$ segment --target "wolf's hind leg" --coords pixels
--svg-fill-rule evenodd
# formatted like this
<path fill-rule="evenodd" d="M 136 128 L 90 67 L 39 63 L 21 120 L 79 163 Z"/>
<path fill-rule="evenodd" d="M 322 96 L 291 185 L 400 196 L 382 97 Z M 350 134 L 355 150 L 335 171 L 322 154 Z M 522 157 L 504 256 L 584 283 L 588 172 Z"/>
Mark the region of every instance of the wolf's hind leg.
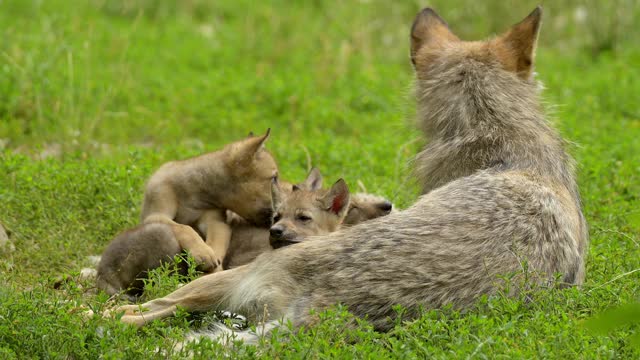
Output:
<path fill-rule="evenodd" d="M 117 308 L 114 313 L 125 312 L 120 321 L 134 325 L 141 326 L 153 320 L 173 316 L 179 307 L 191 312 L 209 311 L 229 307 L 234 309 L 234 304 L 225 303 L 229 293 L 242 281 L 249 269 L 246 265 L 229 270 L 204 276 L 189 283 L 164 297 L 153 300 L 140 305 L 128 305 Z"/>

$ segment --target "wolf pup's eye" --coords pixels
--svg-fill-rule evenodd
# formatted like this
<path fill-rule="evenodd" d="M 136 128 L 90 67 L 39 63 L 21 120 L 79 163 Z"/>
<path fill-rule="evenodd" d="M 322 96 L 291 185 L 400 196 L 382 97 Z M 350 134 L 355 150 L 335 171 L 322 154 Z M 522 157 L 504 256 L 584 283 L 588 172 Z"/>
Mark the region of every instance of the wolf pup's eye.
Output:
<path fill-rule="evenodd" d="M 281 220 L 282 217 L 280 213 L 279 213 L 275 214 L 275 215 L 273 219 L 273 222 L 276 223 L 280 220 Z"/>
<path fill-rule="evenodd" d="M 312 218 L 306 215 L 301 215 L 303 214 L 296 216 L 296 219 L 300 221 L 305 222 L 312 220 Z"/>

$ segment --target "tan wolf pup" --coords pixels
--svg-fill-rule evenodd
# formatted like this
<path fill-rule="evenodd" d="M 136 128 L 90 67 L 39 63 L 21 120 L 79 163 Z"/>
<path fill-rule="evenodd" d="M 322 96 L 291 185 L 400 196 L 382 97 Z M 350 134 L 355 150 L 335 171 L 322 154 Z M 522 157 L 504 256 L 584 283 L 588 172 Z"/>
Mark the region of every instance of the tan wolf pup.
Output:
<path fill-rule="evenodd" d="M 243 220 L 236 217 L 232 221 L 232 237 L 227 255 L 224 261 L 224 268 L 228 269 L 247 264 L 254 260 L 261 254 L 273 249 L 271 241 L 277 246 L 284 244 L 278 239 L 302 239 L 308 236 L 324 234 L 338 230 L 342 226 L 349 226 L 392 213 L 393 205 L 386 199 L 376 195 L 365 193 L 349 194 L 350 201 L 346 216 L 335 217 L 317 207 L 320 203 L 312 201 L 314 197 L 324 194 L 327 190 L 322 190 L 322 176 L 317 168 L 313 168 L 304 182 L 293 186 L 281 183 L 277 192 L 272 190 L 276 201 L 281 202 L 282 211 L 278 214 L 278 206 L 274 207 L 276 221 L 272 227 L 273 238 L 268 229 L 255 227 Z M 317 212 L 319 216 L 313 216 L 311 220 L 306 220 L 304 216 L 295 217 L 290 214 L 302 214 L 306 212 Z M 289 197 L 294 189 L 297 194 L 293 197 Z"/>
<path fill-rule="evenodd" d="M 147 182 L 141 216 L 142 223 L 164 223 L 172 225 L 172 231 L 181 248 L 189 251 L 204 271 L 222 271 L 222 263 L 228 247 L 232 231 L 226 223 L 226 211 L 231 210 L 250 222 L 258 226 L 269 226 L 272 218 L 270 187 L 271 180 L 277 175 L 277 165 L 271 154 L 264 149 L 264 144 L 270 133 L 269 129 L 264 136 L 252 136 L 228 145 L 218 151 L 208 153 L 186 160 L 169 162 L 160 167 Z M 206 244 L 194 229 L 205 235 Z"/>
<path fill-rule="evenodd" d="M 205 311 L 223 309 L 246 315 L 250 321 L 261 320 L 266 306 L 271 326 L 281 320 L 290 321 L 294 326 L 311 325 L 318 319 L 309 311 L 341 303 L 357 316 L 366 318 L 376 329 L 385 331 L 394 325 L 394 305 L 405 307 L 403 317 L 409 319 L 419 316 L 421 308 L 437 308 L 447 304 L 460 308 L 469 307 L 483 294 L 496 294 L 504 275 L 525 279 L 523 262 L 527 262 L 529 280 L 535 284 L 553 285 L 558 274 L 563 285 L 580 285 L 585 278 L 584 261 L 588 238 L 575 179 L 572 161 L 563 148 L 563 141 L 546 121 L 538 99 L 538 87 L 532 77 L 534 53 L 541 17 L 541 9 L 537 8 L 529 16 L 500 36 L 481 42 L 460 41 L 433 10 L 425 9 L 418 14 L 411 31 L 411 58 L 415 67 L 419 123 L 430 141 L 418 158 L 417 170 L 425 193 L 408 209 L 274 251 L 245 266 L 202 277 L 166 296 L 137 306 L 123 306 L 116 310 L 124 313 L 121 322 L 139 325 L 174 314 L 179 307 L 188 311 Z"/>
<path fill-rule="evenodd" d="M 172 259 L 183 252 L 176 235 L 178 225 L 163 223 L 146 223 L 121 233 L 108 245 L 101 258 L 97 271 L 97 287 L 111 295 L 127 290 L 124 295 L 130 298 L 141 295 L 147 272 Z M 305 183 L 293 186 L 285 183 L 285 189 L 274 179 L 271 192 L 276 213 L 276 221 L 270 232 L 276 235 L 273 241 L 282 243 L 286 242 L 301 241 L 304 236 L 323 234 L 336 230 L 346 216 L 349 203 L 349 192 L 343 180 L 339 180 L 330 191 L 320 190 L 321 182 L 320 173 L 314 168 Z M 271 250 L 269 242 L 269 229 L 258 228 L 241 219 L 241 224 L 230 224 L 232 229 L 231 247 L 225 262 L 231 266 L 243 265 L 251 261 L 261 253 Z M 340 202 L 341 208 L 325 206 L 326 202 Z"/>

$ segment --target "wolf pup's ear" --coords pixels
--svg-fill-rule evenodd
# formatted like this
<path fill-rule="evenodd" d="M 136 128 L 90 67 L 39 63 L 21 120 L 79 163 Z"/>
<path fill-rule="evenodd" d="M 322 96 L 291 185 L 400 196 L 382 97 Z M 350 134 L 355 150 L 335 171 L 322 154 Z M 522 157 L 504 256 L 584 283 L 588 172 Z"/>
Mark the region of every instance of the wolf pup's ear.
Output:
<path fill-rule="evenodd" d="M 412 64 L 416 66 L 418 59 L 418 52 L 424 48 L 439 48 L 451 41 L 459 41 L 459 38 L 450 31 L 447 23 L 431 8 L 425 8 L 416 16 L 411 29 L 411 37 L 410 52 Z"/>
<path fill-rule="evenodd" d="M 270 128 L 268 128 L 265 134 L 261 136 L 254 137 L 250 142 L 250 146 L 252 149 L 254 153 L 260 150 L 264 147 L 264 144 L 268 139 L 270 135 Z"/>
<path fill-rule="evenodd" d="M 301 185 L 304 188 L 309 191 L 314 191 L 318 190 L 322 188 L 323 181 L 323 177 L 318 169 L 314 167 L 310 171 L 306 179 Z"/>
<path fill-rule="evenodd" d="M 345 216 L 349 208 L 350 198 L 349 190 L 346 183 L 343 179 L 339 179 L 332 187 L 326 195 L 320 200 L 323 204 L 326 209 L 341 217 Z"/>
<path fill-rule="evenodd" d="M 542 7 L 538 5 L 525 19 L 511 27 L 507 32 L 497 39 L 507 50 L 499 57 L 506 69 L 514 72 L 522 79 L 530 79 L 532 73 L 536 47 L 540 29 L 542 14 Z"/>
<path fill-rule="evenodd" d="M 264 148 L 264 144 L 270 136 L 270 128 L 264 135 L 260 136 L 251 136 L 241 141 L 235 151 L 236 159 L 239 159 L 241 161 L 247 160 L 251 160 L 255 154 Z"/>
<path fill-rule="evenodd" d="M 280 187 L 280 185 L 278 179 L 278 175 L 276 175 L 272 178 L 271 185 L 272 210 L 275 212 L 282 202 L 282 193 Z"/>

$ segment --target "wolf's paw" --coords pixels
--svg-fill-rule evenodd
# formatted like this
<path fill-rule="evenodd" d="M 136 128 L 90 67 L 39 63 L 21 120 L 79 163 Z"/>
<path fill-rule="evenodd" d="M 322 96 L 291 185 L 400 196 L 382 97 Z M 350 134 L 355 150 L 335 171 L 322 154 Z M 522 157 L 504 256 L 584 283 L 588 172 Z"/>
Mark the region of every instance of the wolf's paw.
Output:
<path fill-rule="evenodd" d="M 120 321 L 126 324 L 133 325 L 135 326 L 140 327 L 144 325 L 148 322 L 143 315 L 125 315 L 120 318 Z"/>
<path fill-rule="evenodd" d="M 133 315 L 139 315 L 145 310 L 139 305 L 124 305 L 113 309 L 106 310 L 102 313 L 103 317 L 114 317 L 120 315 L 118 314 L 123 314 L 123 317 Z"/>
<path fill-rule="evenodd" d="M 214 251 L 208 246 L 205 245 L 194 250 L 191 250 L 191 254 L 195 260 L 198 265 L 198 268 L 206 272 L 214 272 L 222 270 L 222 259 L 218 257 Z"/>
<path fill-rule="evenodd" d="M 220 258 L 218 261 L 218 265 L 216 267 L 212 272 L 213 273 L 219 272 L 224 270 L 222 263 L 222 261 Z"/>
<path fill-rule="evenodd" d="M 114 309 L 105 310 L 102 314 L 103 317 L 114 318 L 121 316 L 119 320 L 124 323 L 133 325 L 138 326 L 143 326 L 147 322 L 144 316 L 146 309 L 138 305 L 123 305 L 125 306 L 120 306 Z"/>
<path fill-rule="evenodd" d="M 214 255 L 214 261 L 216 265 L 212 272 L 215 273 L 215 272 L 219 272 L 224 270 L 223 265 L 223 258 Z"/>

